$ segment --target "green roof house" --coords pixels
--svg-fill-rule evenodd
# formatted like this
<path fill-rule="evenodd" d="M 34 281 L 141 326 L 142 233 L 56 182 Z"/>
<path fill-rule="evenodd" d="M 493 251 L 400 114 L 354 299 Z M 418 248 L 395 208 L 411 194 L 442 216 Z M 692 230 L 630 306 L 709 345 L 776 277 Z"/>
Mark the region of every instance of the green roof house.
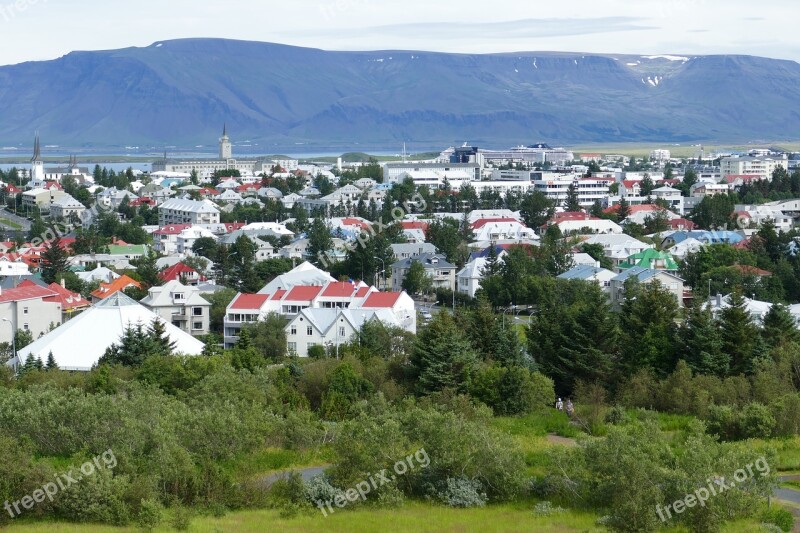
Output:
<path fill-rule="evenodd" d="M 642 267 L 648 269 L 671 271 L 677 271 L 679 267 L 675 260 L 669 253 L 652 249 L 647 249 L 639 253 L 635 254 L 628 257 L 627 261 L 620 263 L 619 269 L 624 270 L 636 267 Z"/>

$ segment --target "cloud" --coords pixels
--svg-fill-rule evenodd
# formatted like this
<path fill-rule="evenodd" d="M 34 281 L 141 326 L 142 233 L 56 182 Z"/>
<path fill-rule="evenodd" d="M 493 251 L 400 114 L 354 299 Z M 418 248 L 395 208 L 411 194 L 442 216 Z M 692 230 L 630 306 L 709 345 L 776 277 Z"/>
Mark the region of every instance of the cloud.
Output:
<path fill-rule="evenodd" d="M 601 17 L 599 18 L 566 18 L 528 19 L 499 22 L 476 23 L 468 22 L 432 22 L 388 25 L 349 29 L 337 29 L 316 31 L 315 35 L 334 40 L 342 39 L 346 41 L 400 38 L 409 40 L 440 41 L 465 40 L 514 40 L 584 35 L 658 29 L 657 27 L 640 24 L 643 19 L 628 17 Z"/>

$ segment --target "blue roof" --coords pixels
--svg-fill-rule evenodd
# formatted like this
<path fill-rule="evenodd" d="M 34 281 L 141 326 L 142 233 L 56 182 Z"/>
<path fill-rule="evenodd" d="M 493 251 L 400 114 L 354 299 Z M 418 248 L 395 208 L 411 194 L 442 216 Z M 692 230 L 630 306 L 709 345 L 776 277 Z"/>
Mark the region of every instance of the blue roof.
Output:
<path fill-rule="evenodd" d="M 605 270 L 605 269 L 589 265 L 578 265 L 566 272 L 565 272 L 558 276 L 558 279 L 573 280 L 585 280 Z"/>
<path fill-rule="evenodd" d="M 623 271 L 614 277 L 612 281 L 619 281 L 623 282 L 632 277 L 637 278 L 640 282 L 644 282 L 660 274 L 666 275 L 682 281 L 681 278 L 663 270 L 658 270 L 641 267 L 634 267 Z"/>
<path fill-rule="evenodd" d="M 743 236 L 735 231 L 723 230 L 694 230 L 692 231 L 678 231 L 671 234 L 668 238 L 672 239 L 676 244 L 688 239 L 693 238 L 704 243 L 717 244 L 736 244 L 744 240 Z"/>
<path fill-rule="evenodd" d="M 488 257 L 491 246 L 489 246 L 482 250 L 477 252 L 472 252 L 469 257 L 469 261 L 479 258 L 484 258 Z M 497 255 L 504 251 L 504 248 L 499 245 L 494 245 L 495 249 Z"/>

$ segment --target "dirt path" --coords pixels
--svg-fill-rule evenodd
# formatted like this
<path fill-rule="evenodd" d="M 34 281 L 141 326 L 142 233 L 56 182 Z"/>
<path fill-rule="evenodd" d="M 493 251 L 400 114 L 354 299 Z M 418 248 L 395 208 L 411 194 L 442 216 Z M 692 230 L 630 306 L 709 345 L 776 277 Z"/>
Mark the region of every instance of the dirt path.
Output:
<path fill-rule="evenodd" d="M 573 447 L 577 446 L 577 442 L 575 439 L 562 437 L 554 434 L 547 434 L 547 441 L 553 444 L 565 446 L 569 447 Z"/>

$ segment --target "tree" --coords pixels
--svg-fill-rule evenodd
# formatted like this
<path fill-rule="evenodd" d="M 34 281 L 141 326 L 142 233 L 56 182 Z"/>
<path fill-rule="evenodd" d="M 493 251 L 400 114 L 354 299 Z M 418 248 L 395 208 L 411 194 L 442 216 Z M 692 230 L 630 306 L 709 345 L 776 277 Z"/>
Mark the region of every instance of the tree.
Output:
<path fill-rule="evenodd" d="M 307 252 L 312 263 L 320 267 L 327 267 L 330 261 L 328 253 L 333 250 L 333 241 L 331 227 L 321 216 L 315 216 L 308 233 L 308 245 Z"/>
<path fill-rule="evenodd" d="M 800 341 L 800 332 L 797 328 L 797 322 L 789 311 L 788 307 L 780 303 L 775 303 L 770 308 L 763 318 L 763 327 L 762 334 L 764 339 L 767 344 L 773 347 L 778 347 L 790 343 Z"/>
<path fill-rule="evenodd" d="M 167 356 L 172 355 L 176 348 L 177 344 L 176 342 L 171 340 L 166 330 L 165 323 L 158 318 L 154 318 L 148 329 L 148 334 L 151 338 L 155 349 L 156 355 Z"/>
<path fill-rule="evenodd" d="M 657 281 L 641 284 L 636 277 L 631 277 L 625 282 L 624 293 L 620 316 L 620 328 L 623 335 L 622 346 L 622 362 L 628 375 L 632 375 L 642 368 L 653 370 L 664 375 L 672 371 L 675 361 L 676 320 L 678 316 L 678 304 L 674 295 Z"/>
<path fill-rule="evenodd" d="M 566 197 L 564 203 L 564 207 L 565 211 L 572 212 L 577 212 L 582 210 L 580 204 L 578 196 L 577 188 L 573 182 L 567 189 Z"/>
<path fill-rule="evenodd" d="M 147 328 L 141 322 L 134 325 L 128 325 L 125 329 L 119 341 L 111 345 L 100 359 L 98 364 L 119 364 L 125 366 L 139 366 L 149 357 L 155 355 L 162 355 L 162 351 L 163 347 L 158 345 L 154 340 Z"/>
<path fill-rule="evenodd" d="M 426 237 L 427 241 L 435 246 L 442 253 L 443 253 L 448 261 L 460 267 L 464 265 L 469 254 L 459 222 L 449 219 L 438 219 L 430 223 L 426 231 Z"/>
<path fill-rule="evenodd" d="M 131 264 L 135 266 L 138 277 L 147 288 L 163 285 L 163 281 L 159 276 L 160 272 L 157 265 L 158 254 L 150 248 L 144 256 L 130 260 Z"/>
<path fill-rule="evenodd" d="M 618 206 L 616 213 L 617 221 L 619 222 L 624 220 L 630 216 L 631 212 L 630 204 L 626 198 L 622 197 Z"/>
<path fill-rule="evenodd" d="M 520 213 L 527 227 L 536 229 L 544 225 L 554 215 L 555 207 L 551 201 L 540 191 L 527 192 L 523 197 L 520 206 Z"/>
<path fill-rule="evenodd" d="M 211 259 L 216 255 L 218 245 L 215 239 L 211 237 L 201 237 L 196 240 L 192 246 L 192 252 L 197 255 Z"/>
<path fill-rule="evenodd" d="M 432 289 L 432 280 L 427 274 L 426 270 L 420 261 L 413 261 L 407 271 L 402 283 L 402 287 L 409 295 L 426 294 Z"/>
<path fill-rule="evenodd" d="M 477 356 L 468 339 L 457 325 L 451 314 L 446 311 L 440 311 L 428 326 L 418 336 L 412 356 L 412 367 L 419 394 L 426 394 L 447 389 L 465 391 L 468 384 L 469 376 L 477 362 Z"/>
<path fill-rule="evenodd" d="M 645 173 L 640 183 L 640 195 L 644 197 L 648 197 L 652 195 L 653 190 L 655 189 L 655 185 L 652 179 L 648 173 Z"/>
<path fill-rule="evenodd" d="M 747 309 L 744 298 L 740 290 L 736 289 L 729 295 L 729 305 L 720 312 L 719 318 L 724 352 L 729 355 L 731 360 L 730 371 L 732 375 L 743 374 L 748 374 L 752 371 L 755 340 L 758 336 L 759 331 Z"/>
<path fill-rule="evenodd" d="M 249 293 L 254 293 L 258 291 L 262 285 L 261 281 L 256 273 L 255 267 L 256 253 L 257 249 L 251 238 L 245 235 L 240 235 L 231 247 L 227 255 L 232 264 L 230 277 L 232 285 L 239 291 Z"/>
<path fill-rule="evenodd" d="M 58 275 L 68 270 L 68 255 L 63 246 L 60 236 L 57 235 L 54 239 L 50 240 L 46 245 L 41 257 L 41 267 L 42 279 L 49 284 L 57 281 Z"/>
<path fill-rule="evenodd" d="M 287 322 L 283 317 L 276 313 L 270 313 L 264 319 L 254 323 L 243 326 L 242 331 L 246 331 L 249 339 L 249 344 L 266 360 L 272 362 L 276 362 L 286 355 L 286 334 L 285 329 Z"/>
<path fill-rule="evenodd" d="M 693 373 L 723 377 L 727 375 L 730 364 L 730 357 L 723 351 L 721 335 L 718 325 L 709 309 L 700 298 L 695 298 L 694 304 L 689 310 L 686 318 L 678 334 L 678 351 Z"/>
<path fill-rule="evenodd" d="M 52 351 L 50 351 L 47 358 L 46 367 L 47 370 L 58 370 L 58 366 L 55 359 L 53 354 Z"/>

